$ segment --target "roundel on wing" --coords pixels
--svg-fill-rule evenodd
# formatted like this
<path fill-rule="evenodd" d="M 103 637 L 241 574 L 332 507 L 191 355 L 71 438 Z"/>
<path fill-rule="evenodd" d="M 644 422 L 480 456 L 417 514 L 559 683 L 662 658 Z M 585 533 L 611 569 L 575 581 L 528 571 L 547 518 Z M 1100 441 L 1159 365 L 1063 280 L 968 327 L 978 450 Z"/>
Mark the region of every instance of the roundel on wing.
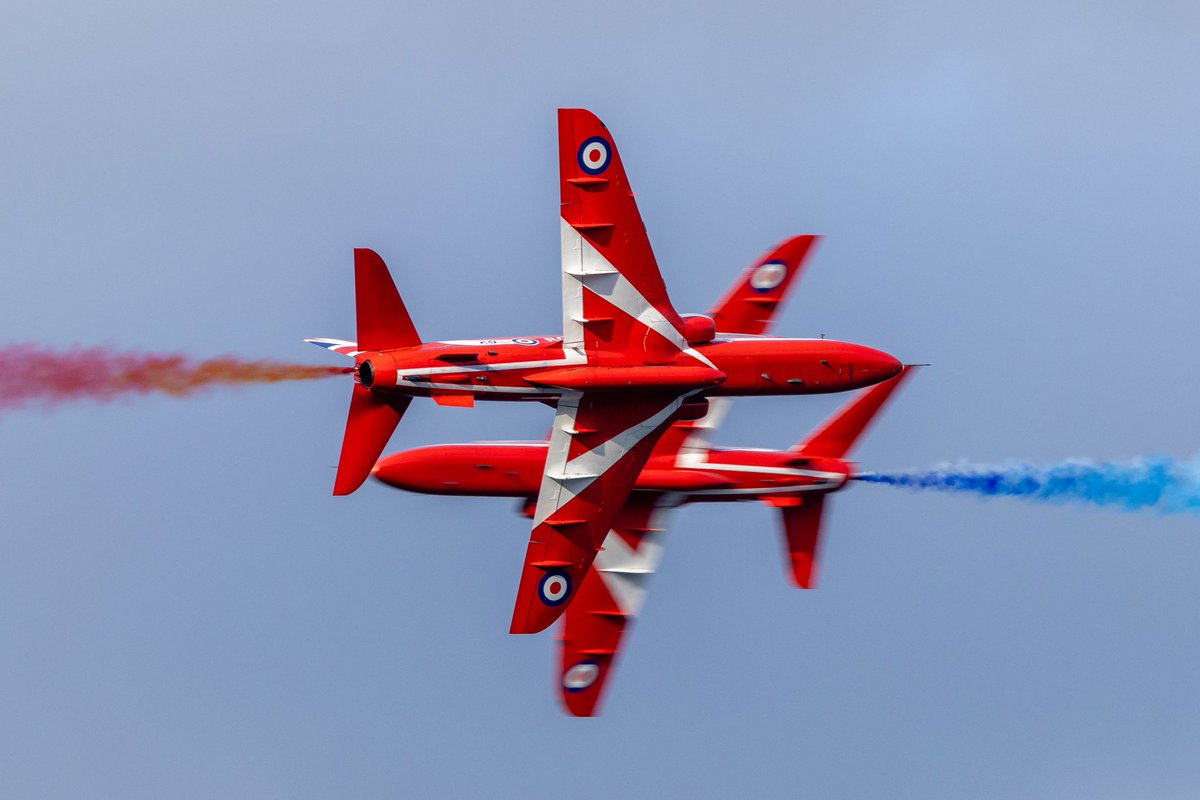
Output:
<path fill-rule="evenodd" d="M 606 170 L 611 160 L 611 145 L 604 137 L 596 136 L 583 141 L 578 153 L 578 162 L 581 169 L 589 175 L 598 175 Z"/>
<path fill-rule="evenodd" d="M 760 292 L 766 292 L 779 286 L 787 275 L 787 267 L 783 262 L 772 261 L 763 264 L 756 269 L 750 279 L 750 284 L 753 289 Z"/>
<path fill-rule="evenodd" d="M 562 679 L 563 687 L 569 692 L 577 692 L 585 690 L 594 684 L 599 675 L 599 667 L 595 662 L 585 661 L 576 664 L 565 672 Z"/>
<path fill-rule="evenodd" d="M 570 594 L 571 588 L 571 580 L 568 574 L 560 570 L 553 570 L 547 572 L 540 581 L 538 588 L 539 599 L 546 605 L 552 607 L 560 605 L 566 601 Z"/>

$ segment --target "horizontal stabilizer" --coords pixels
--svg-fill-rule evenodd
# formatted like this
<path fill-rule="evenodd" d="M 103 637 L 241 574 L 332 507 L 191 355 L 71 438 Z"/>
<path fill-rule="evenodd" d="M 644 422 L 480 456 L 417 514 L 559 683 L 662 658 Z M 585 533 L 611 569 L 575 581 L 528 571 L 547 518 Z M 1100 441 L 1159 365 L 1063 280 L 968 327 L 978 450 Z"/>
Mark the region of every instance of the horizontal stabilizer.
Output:
<path fill-rule="evenodd" d="M 355 356 L 360 351 L 356 342 L 335 339 L 323 338 L 309 338 L 304 341 L 334 352 L 351 357 Z"/>
<path fill-rule="evenodd" d="M 908 366 L 896 377 L 870 387 L 836 413 L 803 442 L 792 448 L 792 452 L 811 457 L 843 458 L 883 405 L 909 374 L 916 370 L 914 366 Z"/>

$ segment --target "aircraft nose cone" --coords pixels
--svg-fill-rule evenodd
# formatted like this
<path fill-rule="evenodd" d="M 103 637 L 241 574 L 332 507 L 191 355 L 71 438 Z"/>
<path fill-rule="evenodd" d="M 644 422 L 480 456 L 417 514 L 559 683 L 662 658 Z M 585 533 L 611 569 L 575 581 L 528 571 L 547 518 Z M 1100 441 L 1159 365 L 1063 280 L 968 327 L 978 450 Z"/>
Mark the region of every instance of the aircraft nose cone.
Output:
<path fill-rule="evenodd" d="M 856 380 L 862 380 L 866 384 L 871 384 L 883 381 L 898 375 L 903 369 L 902 363 L 892 355 L 879 350 L 859 345 L 853 345 L 846 357 L 852 368 L 852 374 Z"/>

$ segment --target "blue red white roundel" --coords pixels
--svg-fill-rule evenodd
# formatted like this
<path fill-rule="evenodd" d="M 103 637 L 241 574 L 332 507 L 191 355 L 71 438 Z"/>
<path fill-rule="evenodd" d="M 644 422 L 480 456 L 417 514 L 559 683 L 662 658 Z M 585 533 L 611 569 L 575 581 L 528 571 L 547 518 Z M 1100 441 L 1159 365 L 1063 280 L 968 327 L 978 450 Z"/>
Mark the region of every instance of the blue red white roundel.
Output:
<path fill-rule="evenodd" d="M 570 692 L 578 692 L 588 688 L 593 685 L 599 674 L 599 667 L 595 662 L 585 661 L 574 665 L 564 673 L 562 681 L 565 689 Z"/>
<path fill-rule="evenodd" d="M 539 598 L 547 606 L 557 606 L 566 601 L 570 594 L 571 586 L 571 580 L 568 574 L 559 570 L 553 570 L 547 572 L 541 580 L 538 587 Z"/>
<path fill-rule="evenodd" d="M 755 270 L 750 279 L 750 284 L 753 289 L 760 292 L 765 292 L 775 288 L 783 281 L 787 274 L 787 267 L 783 262 L 773 261 L 761 265 Z"/>
<path fill-rule="evenodd" d="M 578 153 L 578 162 L 581 169 L 591 175 L 597 175 L 605 171 L 611 160 L 611 146 L 605 138 L 598 136 L 590 138 L 583 142 Z"/>

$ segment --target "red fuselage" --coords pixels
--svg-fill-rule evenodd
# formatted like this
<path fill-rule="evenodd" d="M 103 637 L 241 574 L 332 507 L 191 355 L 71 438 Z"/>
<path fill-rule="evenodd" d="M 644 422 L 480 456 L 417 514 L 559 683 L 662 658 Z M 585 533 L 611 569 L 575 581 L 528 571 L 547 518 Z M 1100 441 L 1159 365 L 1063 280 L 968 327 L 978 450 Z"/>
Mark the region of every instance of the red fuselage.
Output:
<path fill-rule="evenodd" d="M 586 360 L 574 350 L 562 346 L 562 336 L 437 342 L 406 348 L 356 354 L 358 381 L 375 392 L 415 396 L 458 396 L 472 400 L 540 400 L 556 397 L 564 391 L 630 391 L 703 389 L 707 396 L 732 396 L 831 393 L 865 387 L 893 377 L 901 371 L 901 363 L 889 354 L 865 346 L 825 339 L 795 339 L 720 334 L 711 341 L 697 344 L 660 363 L 630 363 L 622 358 Z"/>
<path fill-rule="evenodd" d="M 788 451 L 715 449 L 701 455 L 651 459 L 638 477 L 633 490 L 680 494 L 682 502 L 715 502 L 759 499 L 783 505 L 807 492 L 827 493 L 844 487 L 850 473 L 849 462 L 840 459 L 803 457 Z M 431 494 L 487 496 L 536 497 L 542 480 L 547 450 L 546 442 L 492 442 L 428 446 L 405 451 L 380 459 L 372 473 L 378 480 L 400 489 Z"/>

